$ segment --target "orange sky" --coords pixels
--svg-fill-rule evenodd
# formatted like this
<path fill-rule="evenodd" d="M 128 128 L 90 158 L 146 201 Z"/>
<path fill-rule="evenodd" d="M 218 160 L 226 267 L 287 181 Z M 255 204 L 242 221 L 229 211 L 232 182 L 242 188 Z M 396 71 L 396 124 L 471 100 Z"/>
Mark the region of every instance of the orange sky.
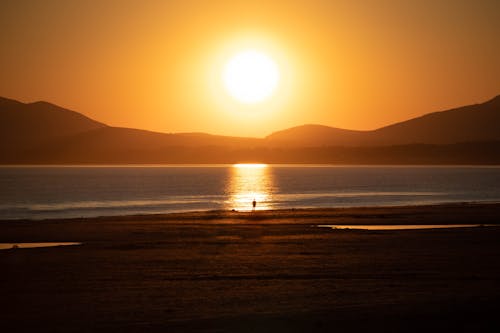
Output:
<path fill-rule="evenodd" d="M 372 129 L 430 112 L 484 101 L 500 93 L 500 1 L 425 0 L 421 1 L 322 1 L 316 0 L 254 1 L 125 1 L 5 0 L 0 3 L 0 96 L 26 101 L 45 100 L 75 110 L 110 125 L 146 129 L 164 132 L 199 132 L 244 136 L 264 136 L 274 131 L 301 124 L 314 123 L 350 129 Z M 249 48 L 258 49 L 272 57 L 280 67 L 281 81 L 276 92 L 270 99 L 258 104 L 244 105 L 229 97 L 219 81 L 223 65 L 233 53 Z"/>

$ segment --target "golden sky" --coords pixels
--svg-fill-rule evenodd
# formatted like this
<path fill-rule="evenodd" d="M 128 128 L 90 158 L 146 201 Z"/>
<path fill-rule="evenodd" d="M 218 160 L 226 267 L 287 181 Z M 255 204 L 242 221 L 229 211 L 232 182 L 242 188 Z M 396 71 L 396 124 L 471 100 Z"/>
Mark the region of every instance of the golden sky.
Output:
<path fill-rule="evenodd" d="M 243 136 L 265 136 L 274 131 L 301 124 L 314 123 L 349 129 L 372 129 L 430 112 L 484 101 L 500 93 L 500 1 L 427 0 L 417 1 L 348 1 L 323 0 L 286 1 L 223 1 L 207 0 L 157 1 L 3 0 L 0 4 L 0 96 L 26 101 L 45 100 L 79 112 L 110 125 L 145 129 L 164 132 L 199 132 Z M 242 104 L 228 95 L 220 79 L 224 66 L 234 54 L 247 49 L 259 50 L 277 62 L 281 77 L 275 93 L 267 100 L 254 104 Z"/>

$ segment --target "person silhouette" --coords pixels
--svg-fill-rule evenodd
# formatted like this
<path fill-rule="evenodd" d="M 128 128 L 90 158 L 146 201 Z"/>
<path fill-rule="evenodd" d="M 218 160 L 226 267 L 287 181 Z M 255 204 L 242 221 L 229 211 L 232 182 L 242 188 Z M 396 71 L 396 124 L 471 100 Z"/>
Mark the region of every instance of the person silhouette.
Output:
<path fill-rule="evenodd" d="M 253 210 L 252 208 L 253 212 L 256 208 L 256 205 L 257 203 L 255 199 L 255 197 L 252 202 L 252 204 Z"/>

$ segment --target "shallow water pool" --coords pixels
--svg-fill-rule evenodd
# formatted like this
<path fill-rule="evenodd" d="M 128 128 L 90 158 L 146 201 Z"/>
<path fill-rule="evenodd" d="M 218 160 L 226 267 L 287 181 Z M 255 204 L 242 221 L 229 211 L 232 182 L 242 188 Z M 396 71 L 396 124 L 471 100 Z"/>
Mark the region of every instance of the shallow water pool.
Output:
<path fill-rule="evenodd" d="M 35 248 L 52 247 L 65 246 L 80 245 L 83 243 L 75 242 L 29 242 L 27 243 L 0 243 L 0 250 L 10 249 L 23 248 Z"/>

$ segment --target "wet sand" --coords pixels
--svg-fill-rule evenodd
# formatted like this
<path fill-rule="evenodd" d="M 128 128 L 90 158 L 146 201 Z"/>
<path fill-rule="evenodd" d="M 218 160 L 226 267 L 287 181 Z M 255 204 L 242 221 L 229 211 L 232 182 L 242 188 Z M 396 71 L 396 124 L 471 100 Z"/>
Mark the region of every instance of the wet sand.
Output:
<path fill-rule="evenodd" d="M 160 215 L 36 221 L 0 221 L 0 243 L 35 242 L 82 242 L 77 246 L 42 248 L 22 248 L 0 251 L 1 328 L 6 332 L 361 332 L 416 332 L 429 331 L 498 332 L 500 328 L 499 308 L 500 288 L 500 226 L 440 229 L 371 231 L 322 229 L 316 225 L 337 225 L 500 224 L 500 204 L 454 204 L 434 206 L 265 211 L 249 212 L 206 212 Z"/>

